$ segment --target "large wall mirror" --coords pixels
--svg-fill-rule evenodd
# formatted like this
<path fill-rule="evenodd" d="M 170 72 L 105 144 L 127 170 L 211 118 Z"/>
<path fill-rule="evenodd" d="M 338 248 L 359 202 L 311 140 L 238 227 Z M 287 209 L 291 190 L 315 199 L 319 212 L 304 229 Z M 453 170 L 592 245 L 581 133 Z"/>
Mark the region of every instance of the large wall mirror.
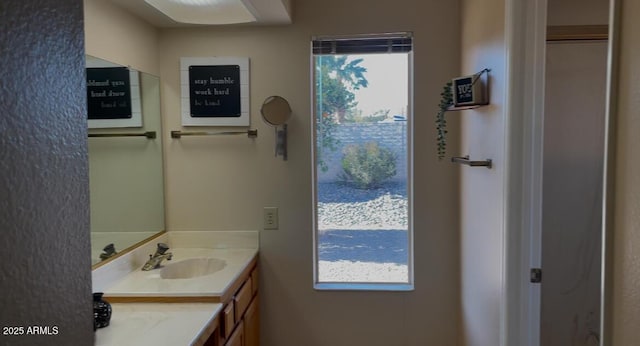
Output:
<path fill-rule="evenodd" d="M 98 106 L 109 110 L 125 105 L 133 115 L 101 116 L 105 119 L 96 119 L 90 113 L 88 146 L 89 154 L 92 263 L 94 267 L 114 257 L 150 237 L 165 230 L 162 147 L 160 103 L 160 82 L 158 77 L 121 66 L 95 57 L 86 56 L 88 96 L 89 102 L 98 102 Z M 125 70 L 128 86 L 121 82 L 121 78 L 108 74 L 119 69 Z M 128 97 L 120 99 L 107 97 L 112 94 Z M 131 118 L 136 117 L 136 111 L 139 118 L 132 123 Z M 124 85 L 126 90 L 116 88 Z"/>

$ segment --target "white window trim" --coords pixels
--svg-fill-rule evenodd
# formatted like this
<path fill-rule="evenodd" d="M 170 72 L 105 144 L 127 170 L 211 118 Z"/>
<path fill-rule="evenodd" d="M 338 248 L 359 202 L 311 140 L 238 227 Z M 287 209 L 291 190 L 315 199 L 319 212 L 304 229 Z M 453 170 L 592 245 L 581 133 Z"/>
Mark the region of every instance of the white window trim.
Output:
<path fill-rule="evenodd" d="M 414 128 L 414 59 L 413 50 L 409 52 L 396 54 L 408 54 L 408 85 L 407 134 L 407 187 L 408 221 L 408 244 L 407 248 L 408 256 L 407 266 L 408 274 L 408 281 L 400 283 L 382 282 L 320 282 L 318 270 L 319 259 L 318 255 L 318 230 L 317 207 L 318 203 L 317 180 L 318 176 L 316 146 L 317 141 L 316 110 L 316 72 L 314 59 L 316 55 L 312 53 L 310 58 L 311 74 L 311 97 L 312 101 L 311 106 L 312 119 L 311 123 L 312 139 L 311 144 L 312 160 L 311 164 L 312 178 L 312 189 L 313 211 L 312 215 L 313 229 L 313 289 L 318 290 L 375 291 L 404 292 L 414 290 L 414 242 L 413 199 L 413 166 L 414 148 L 413 144 Z M 364 35 L 369 36 L 384 38 L 384 35 Z M 359 36 L 348 36 L 355 39 Z M 342 39 L 346 36 L 336 36 Z M 384 53 L 371 53 L 375 55 Z"/>

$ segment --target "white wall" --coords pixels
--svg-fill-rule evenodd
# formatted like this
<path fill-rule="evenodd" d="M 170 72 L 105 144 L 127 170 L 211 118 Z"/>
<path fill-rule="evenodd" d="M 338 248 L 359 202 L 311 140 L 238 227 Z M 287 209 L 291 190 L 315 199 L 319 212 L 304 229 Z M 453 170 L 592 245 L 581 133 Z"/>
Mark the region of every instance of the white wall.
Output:
<path fill-rule="evenodd" d="M 294 3 L 293 25 L 274 27 L 238 27 L 167 29 L 161 32 L 160 46 L 163 111 L 165 130 L 167 225 L 169 232 L 189 230 L 234 230 L 261 229 L 263 206 L 280 207 L 280 230 L 261 231 L 260 257 L 261 313 L 261 339 L 264 346 L 389 345 L 399 346 L 430 345 L 457 345 L 459 300 L 458 196 L 457 169 L 447 162 L 438 162 L 436 158 L 434 118 L 442 85 L 459 72 L 459 7 L 457 1 L 423 1 L 401 0 L 375 4 L 362 0 L 301 0 Z M 313 290 L 311 167 L 311 121 L 310 40 L 313 35 L 413 31 L 415 39 L 415 232 L 415 292 L 342 292 Z M 168 131 L 180 129 L 180 103 L 179 58 L 183 56 L 226 56 L 248 56 L 251 61 L 251 127 L 259 129 L 259 137 L 253 141 L 243 137 L 190 137 L 177 140 L 168 138 Z M 273 156 L 274 131 L 261 120 L 258 110 L 262 102 L 269 95 L 281 95 L 290 102 L 294 114 L 289 126 L 289 162 Z M 454 136 L 449 150 L 458 151 Z M 452 134 L 456 132 L 456 121 L 451 121 Z"/>
<path fill-rule="evenodd" d="M 493 159 L 493 168 L 462 166 L 460 180 L 461 288 L 460 345 L 479 346 L 494 346 L 500 344 L 500 314 L 503 282 L 502 278 L 504 237 L 503 211 L 505 202 L 503 182 L 505 178 L 504 155 L 506 106 L 505 96 L 506 71 L 505 0 L 481 1 L 467 0 L 462 2 L 461 22 L 462 32 L 461 48 L 462 64 L 462 75 L 472 74 L 490 67 L 490 105 L 456 114 L 461 118 L 461 150 L 449 154 L 462 156 L 468 154 L 472 160 Z"/>
<path fill-rule="evenodd" d="M 638 250 L 640 243 L 640 212 L 640 162 L 638 158 L 640 154 L 640 119 L 637 112 L 640 107 L 640 66 L 638 62 L 640 55 L 640 2 L 633 0 L 619 0 L 621 7 L 621 26 L 620 47 L 616 53 L 619 60 L 619 69 L 617 86 L 618 90 L 616 103 L 617 107 L 615 140 L 616 150 L 614 203 L 615 211 L 613 217 L 612 281 L 610 318 L 612 345 L 635 345 L 640 339 L 640 299 L 638 299 L 638 287 L 640 287 L 640 258 Z"/>
<path fill-rule="evenodd" d="M 548 0 L 548 10 L 547 23 L 552 26 L 563 25 L 607 25 L 609 20 L 608 14 L 609 4 L 609 0 Z"/>
<path fill-rule="evenodd" d="M 158 30 L 144 21 L 106 0 L 84 0 L 85 36 L 85 50 L 87 54 L 158 76 L 159 72 L 158 61 Z"/>

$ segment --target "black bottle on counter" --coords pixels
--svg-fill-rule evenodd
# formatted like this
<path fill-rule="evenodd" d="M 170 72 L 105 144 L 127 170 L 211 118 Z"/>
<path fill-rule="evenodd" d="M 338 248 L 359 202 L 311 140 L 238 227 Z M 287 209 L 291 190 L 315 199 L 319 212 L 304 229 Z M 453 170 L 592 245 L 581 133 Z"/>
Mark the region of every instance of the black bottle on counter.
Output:
<path fill-rule="evenodd" d="M 94 329 L 106 327 L 108 326 L 110 321 L 112 310 L 111 305 L 106 301 L 102 299 L 103 292 L 97 292 L 93 294 L 94 321 Z"/>

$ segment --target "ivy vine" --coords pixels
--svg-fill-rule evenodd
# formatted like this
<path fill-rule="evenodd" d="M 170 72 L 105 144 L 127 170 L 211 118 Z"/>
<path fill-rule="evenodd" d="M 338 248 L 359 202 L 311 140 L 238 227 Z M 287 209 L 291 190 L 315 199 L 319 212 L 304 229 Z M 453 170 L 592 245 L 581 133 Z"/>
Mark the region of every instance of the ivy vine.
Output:
<path fill-rule="evenodd" d="M 441 98 L 440 102 L 438 106 L 438 112 L 436 117 L 437 143 L 437 149 L 438 159 L 441 160 L 445 157 L 446 151 L 446 135 L 448 131 L 446 129 L 446 123 L 445 114 L 450 106 L 452 106 L 453 102 L 452 87 L 452 83 L 448 81 L 443 88 L 443 92 L 440 94 Z"/>

